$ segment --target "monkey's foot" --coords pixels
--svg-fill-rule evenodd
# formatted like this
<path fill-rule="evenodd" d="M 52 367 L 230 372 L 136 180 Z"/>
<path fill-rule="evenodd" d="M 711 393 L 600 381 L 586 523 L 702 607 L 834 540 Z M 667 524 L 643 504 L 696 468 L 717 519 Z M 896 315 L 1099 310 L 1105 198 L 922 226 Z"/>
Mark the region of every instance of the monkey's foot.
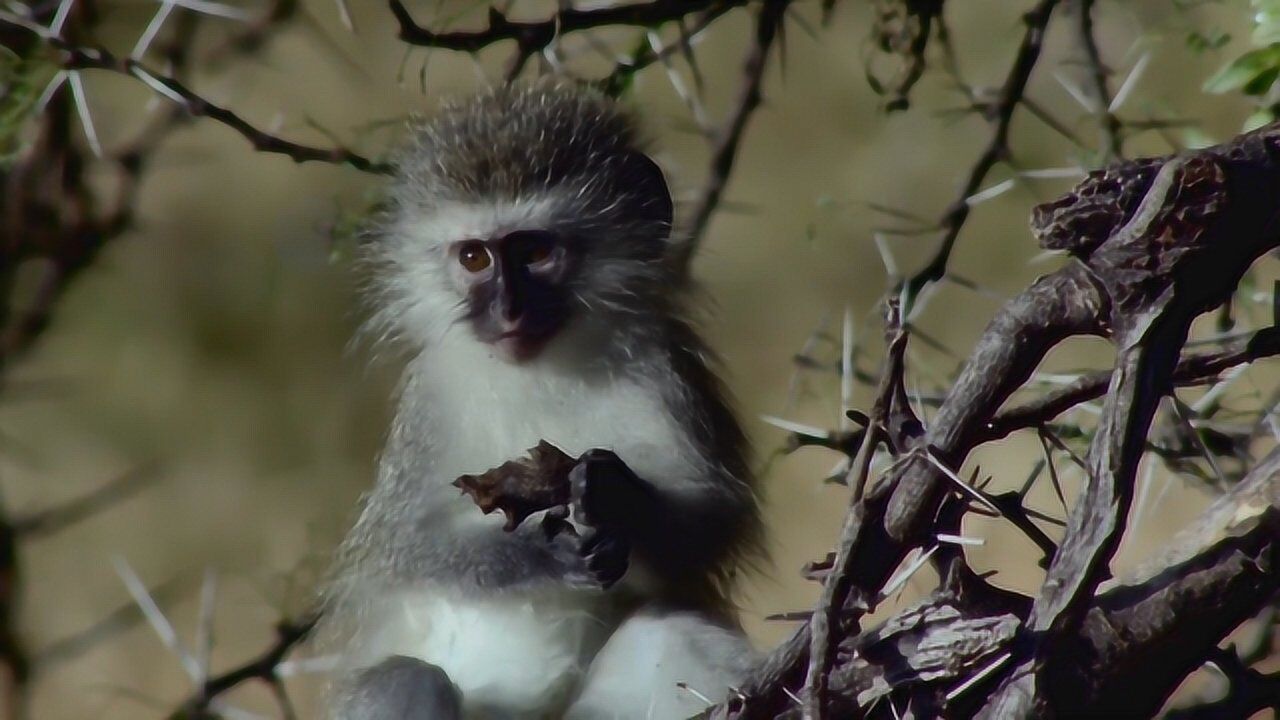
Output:
<path fill-rule="evenodd" d="M 462 717 L 461 697 L 445 672 L 438 667 L 414 658 L 403 656 L 392 656 L 375 665 L 360 671 L 349 681 L 333 713 L 335 720 L 458 720 Z"/>

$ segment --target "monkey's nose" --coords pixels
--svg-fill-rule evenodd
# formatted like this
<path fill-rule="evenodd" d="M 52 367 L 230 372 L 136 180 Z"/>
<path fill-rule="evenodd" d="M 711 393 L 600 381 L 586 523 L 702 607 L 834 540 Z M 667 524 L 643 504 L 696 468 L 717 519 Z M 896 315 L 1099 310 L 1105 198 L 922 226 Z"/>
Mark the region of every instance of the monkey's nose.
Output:
<path fill-rule="evenodd" d="M 513 330 L 517 328 L 524 316 L 524 304 L 515 298 L 509 296 L 503 299 L 500 310 L 500 319 L 504 330 Z"/>

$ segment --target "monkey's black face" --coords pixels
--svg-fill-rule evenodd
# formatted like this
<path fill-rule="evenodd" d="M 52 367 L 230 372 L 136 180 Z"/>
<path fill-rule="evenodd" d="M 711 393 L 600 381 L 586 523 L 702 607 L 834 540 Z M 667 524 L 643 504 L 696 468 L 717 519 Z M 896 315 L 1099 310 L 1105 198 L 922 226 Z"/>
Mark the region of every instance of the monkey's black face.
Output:
<path fill-rule="evenodd" d="M 566 324 L 571 314 L 571 291 L 566 284 L 578 256 L 572 243 L 553 233 L 540 230 L 523 230 L 488 239 L 470 239 L 455 243 L 450 247 L 450 254 L 467 286 L 466 315 L 479 339 L 494 346 L 503 357 L 513 362 L 523 362 L 535 357 Z"/>

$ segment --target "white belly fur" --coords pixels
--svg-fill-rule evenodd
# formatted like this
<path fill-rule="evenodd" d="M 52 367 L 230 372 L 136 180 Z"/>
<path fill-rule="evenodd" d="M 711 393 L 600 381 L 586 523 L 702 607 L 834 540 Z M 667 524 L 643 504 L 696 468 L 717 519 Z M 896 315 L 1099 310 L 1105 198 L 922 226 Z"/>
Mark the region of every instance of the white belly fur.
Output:
<path fill-rule="evenodd" d="M 402 591 L 380 601 L 369 619 L 370 632 L 358 649 L 362 665 L 393 655 L 417 657 L 444 669 L 461 692 L 468 718 L 536 719 L 559 716 L 579 686 L 591 660 L 617 624 L 598 609 L 599 599 L 555 597 L 507 596 L 493 599 L 461 598 L 426 590 L 418 592 Z"/>

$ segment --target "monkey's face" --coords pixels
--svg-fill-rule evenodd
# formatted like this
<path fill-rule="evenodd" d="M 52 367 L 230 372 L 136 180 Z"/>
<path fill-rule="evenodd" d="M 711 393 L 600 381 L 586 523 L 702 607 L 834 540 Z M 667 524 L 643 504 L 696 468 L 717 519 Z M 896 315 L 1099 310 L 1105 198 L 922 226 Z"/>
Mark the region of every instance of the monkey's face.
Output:
<path fill-rule="evenodd" d="M 451 243 L 447 249 L 449 265 L 464 294 L 465 317 L 479 340 L 493 346 L 500 356 L 512 362 L 523 362 L 536 356 L 570 319 L 573 293 L 568 284 L 580 254 L 572 241 L 549 230 L 518 230 L 493 237 L 465 239 Z"/>

